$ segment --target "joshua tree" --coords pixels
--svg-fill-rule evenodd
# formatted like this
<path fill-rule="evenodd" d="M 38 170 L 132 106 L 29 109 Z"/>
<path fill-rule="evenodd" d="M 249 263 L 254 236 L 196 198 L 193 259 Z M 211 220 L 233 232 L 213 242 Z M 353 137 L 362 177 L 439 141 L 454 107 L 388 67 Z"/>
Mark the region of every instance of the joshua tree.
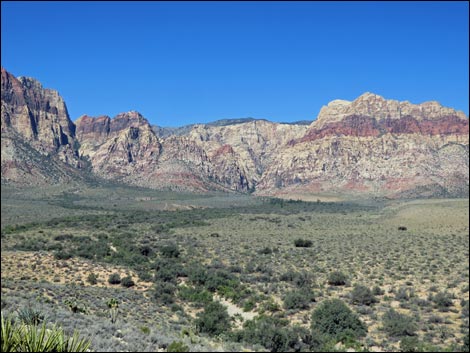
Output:
<path fill-rule="evenodd" d="M 107 305 L 110 310 L 111 320 L 111 322 L 114 324 L 116 322 L 117 318 L 119 303 L 115 298 L 111 298 L 111 299 L 107 301 Z"/>

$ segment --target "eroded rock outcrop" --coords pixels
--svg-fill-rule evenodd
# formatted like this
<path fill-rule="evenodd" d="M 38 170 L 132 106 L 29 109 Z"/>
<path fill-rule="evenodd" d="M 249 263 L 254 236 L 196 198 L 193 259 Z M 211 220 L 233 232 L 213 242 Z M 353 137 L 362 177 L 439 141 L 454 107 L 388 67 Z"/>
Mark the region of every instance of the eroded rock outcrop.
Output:
<path fill-rule="evenodd" d="M 69 117 L 65 103 L 57 91 L 43 88 L 39 82 L 31 78 L 21 77 L 17 78 L 1 68 L 1 115 L 2 153 L 1 157 L 2 169 L 2 182 L 8 182 L 33 185 L 58 182 L 72 178 L 75 171 L 68 167 L 81 168 L 81 163 L 77 151 L 77 142 L 75 138 L 75 126 Z"/>

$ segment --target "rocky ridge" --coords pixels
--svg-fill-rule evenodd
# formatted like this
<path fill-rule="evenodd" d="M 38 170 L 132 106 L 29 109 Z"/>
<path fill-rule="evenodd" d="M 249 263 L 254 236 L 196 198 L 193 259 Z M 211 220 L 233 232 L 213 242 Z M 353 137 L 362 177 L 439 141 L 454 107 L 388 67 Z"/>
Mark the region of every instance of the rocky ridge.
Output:
<path fill-rule="evenodd" d="M 53 174 L 69 174 L 68 169 L 79 170 L 81 164 L 89 164 L 92 172 L 101 178 L 147 187 L 197 191 L 216 190 L 251 192 L 262 195 L 335 192 L 369 194 L 387 196 L 468 196 L 468 118 L 462 113 L 433 102 L 418 104 L 388 100 L 369 92 L 352 101 L 335 100 L 322 108 L 317 119 L 310 124 L 285 124 L 253 119 L 222 120 L 209 124 L 196 124 L 177 129 L 164 129 L 153 126 L 140 114 L 134 111 L 119 114 L 113 118 L 107 116 L 91 117 L 84 114 L 74 124 L 70 121 L 65 105 L 56 91 L 43 89 L 37 81 L 30 79 L 17 79 L 2 69 L 2 182 L 21 180 L 32 183 L 37 174 L 47 180 L 47 172 L 34 167 L 37 158 L 28 162 L 34 171 L 28 173 L 23 152 L 25 148 L 39 158 L 45 156 L 61 163 Z"/>
<path fill-rule="evenodd" d="M 31 185 L 65 181 L 78 175 L 77 170 L 83 165 L 78 157 L 78 143 L 75 137 L 75 126 L 69 117 L 65 103 L 57 91 L 49 89 L 44 89 L 40 83 L 34 79 L 23 77 L 16 78 L 1 67 L 1 154 L 2 182 L 16 182 L 20 184 Z"/>

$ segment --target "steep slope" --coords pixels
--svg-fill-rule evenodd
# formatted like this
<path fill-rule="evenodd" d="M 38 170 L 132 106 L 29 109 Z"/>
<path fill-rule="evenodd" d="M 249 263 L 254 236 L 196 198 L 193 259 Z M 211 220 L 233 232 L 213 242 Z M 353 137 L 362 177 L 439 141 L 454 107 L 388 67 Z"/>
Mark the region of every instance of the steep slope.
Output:
<path fill-rule="evenodd" d="M 81 163 L 78 157 L 75 135 L 75 126 L 69 117 L 65 103 L 57 91 L 43 88 L 39 82 L 31 78 L 15 77 L 2 68 L 1 73 L 1 150 L 2 183 L 6 182 L 32 185 L 65 181 L 77 177 L 78 173 L 75 168 L 81 168 Z"/>
<path fill-rule="evenodd" d="M 274 194 L 277 188 L 286 187 L 290 190 L 301 190 L 315 192 L 329 191 L 373 193 L 379 195 L 400 195 L 415 196 L 422 195 L 461 196 L 467 194 L 469 182 L 468 165 L 469 123 L 465 114 L 442 106 L 436 102 L 428 102 L 417 105 L 385 99 L 377 95 L 367 93 L 352 102 L 337 100 L 322 108 L 317 120 L 312 123 L 303 138 L 292 140 L 278 155 L 260 182 L 260 188 Z"/>

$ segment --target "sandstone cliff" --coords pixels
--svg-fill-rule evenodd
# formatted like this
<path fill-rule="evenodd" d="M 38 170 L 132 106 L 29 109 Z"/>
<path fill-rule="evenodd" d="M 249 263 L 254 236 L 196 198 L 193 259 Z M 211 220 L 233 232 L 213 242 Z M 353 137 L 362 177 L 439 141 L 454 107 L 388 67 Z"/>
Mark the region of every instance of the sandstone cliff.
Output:
<path fill-rule="evenodd" d="M 380 195 L 395 195 L 419 193 L 458 196 L 468 194 L 469 176 L 468 170 L 469 122 L 464 113 L 443 107 L 436 102 L 428 102 L 417 105 L 385 99 L 377 95 L 367 93 L 352 102 L 336 100 L 321 109 L 318 119 L 313 122 L 304 136 L 293 140 L 280 152 L 260 182 L 258 189 L 273 193 L 278 188 L 298 189 L 314 192 L 332 191 L 373 193 Z"/>
<path fill-rule="evenodd" d="M 15 77 L 2 68 L 1 73 L 1 114 L 2 152 L 1 156 L 2 170 L 2 182 L 10 182 L 22 184 L 41 184 L 71 179 L 69 173 L 76 174 L 74 170 L 68 167 L 80 168 L 75 137 L 75 126 L 69 117 L 65 103 L 57 91 L 43 88 L 39 82 L 31 78 Z"/>
<path fill-rule="evenodd" d="M 468 196 L 469 178 L 469 122 L 464 113 L 442 106 L 436 102 L 417 104 L 386 99 L 371 93 L 365 93 L 353 101 L 336 100 L 321 109 L 317 119 L 310 124 L 285 124 L 253 119 L 220 120 L 209 124 L 196 124 L 177 129 L 165 129 L 151 126 L 142 115 L 134 111 L 119 114 L 112 119 L 108 116 L 92 117 L 83 114 L 74 124 L 70 121 L 65 104 L 56 91 L 45 89 L 32 78 L 16 78 L 2 68 L 2 182 L 14 182 L 28 185 L 69 180 L 77 175 L 83 175 L 83 166 L 88 166 L 92 174 L 101 178 L 146 187 L 197 191 L 216 190 L 248 192 L 264 195 L 335 192 L 382 196 Z"/>

